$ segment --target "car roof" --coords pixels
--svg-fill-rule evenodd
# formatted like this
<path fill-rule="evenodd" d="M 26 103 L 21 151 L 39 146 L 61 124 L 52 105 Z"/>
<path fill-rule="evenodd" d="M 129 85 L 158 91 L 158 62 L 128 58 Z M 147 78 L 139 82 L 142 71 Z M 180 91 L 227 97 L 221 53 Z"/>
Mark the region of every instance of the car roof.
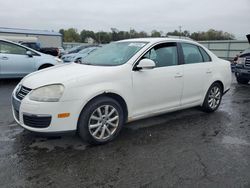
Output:
<path fill-rule="evenodd" d="M 161 37 L 159 38 L 141 38 L 127 39 L 119 41 L 117 42 L 148 42 L 152 43 L 163 42 L 167 41 L 165 42 L 186 42 L 197 43 L 191 39 L 190 40 L 184 39 L 171 38 L 165 37 Z"/>

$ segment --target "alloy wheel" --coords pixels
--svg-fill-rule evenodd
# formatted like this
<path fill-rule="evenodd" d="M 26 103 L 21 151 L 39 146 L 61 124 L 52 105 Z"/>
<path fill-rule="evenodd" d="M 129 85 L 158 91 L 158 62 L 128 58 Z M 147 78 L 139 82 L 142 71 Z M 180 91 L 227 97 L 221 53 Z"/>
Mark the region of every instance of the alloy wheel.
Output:
<path fill-rule="evenodd" d="M 119 123 L 119 115 L 117 109 L 111 105 L 103 105 L 94 110 L 89 119 L 88 127 L 90 133 L 95 139 L 100 141 L 105 140 L 111 137 L 116 131 L 118 127 Z"/>
<path fill-rule="evenodd" d="M 208 104 L 211 109 L 216 109 L 220 103 L 221 97 L 221 91 L 219 87 L 217 86 L 213 86 L 215 87 L 211 88 L 208 98 Z"/>

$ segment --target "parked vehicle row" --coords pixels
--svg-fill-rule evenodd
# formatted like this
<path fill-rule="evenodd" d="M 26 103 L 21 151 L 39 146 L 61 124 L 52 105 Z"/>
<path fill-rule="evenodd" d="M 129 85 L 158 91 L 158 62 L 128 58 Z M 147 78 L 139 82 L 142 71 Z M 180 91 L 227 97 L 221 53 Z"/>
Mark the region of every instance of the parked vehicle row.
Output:
<path fill-rule="evenodd" d="M 61 47 L 53 47 L 41 48 L 39 44 L 40 43 L 34 42 L 21 42 L 23 43 L 19 43 L 25 46 L 40 52 L 43 53 L 51 55 L 56 57 L 60 57 L 65 54 L 65 52 L 63 48 Z"/>
<path fill-rule="evenodd" d="M 99 46 L 89 46 L 91 47 L 87 47 L 83 49 L 77 53 L 73 53 L 67 54 L 62 56 L 61 59 L 62 59 L 64 63 L 75 62 L 80 62 L 87 56 L 91 53 L 98 49 L 99 48 L 101 47 Z"/>
<path fill-rule="evenodd" d="M 63 48 L 45 48 L 41 49 L 37 43 L 33 42 L 15 43 L 4 39 L 0 39 L 0 78 L 20 78 L 26 75 L 35 71 L 50 67 L 54 65 L 60 64 L 62 62 L 68 63 L 69 62 L 81 62 L 83 58 L 84 58 L 91 53 L 101 47 L 96 45 L 84 45 L 84 47 L 77 47 L 78 50 L 83 49 L 77 53 L 71 53 L 77 48 L 73 48 L 73 50 L 69 50 L 70 54 L 62 56 L 62 60 L 57 57 L 52 57 L 57 55 L 59 51 L 64 54 L 65 52 Z"/>
<path fill-rule="evenodd" d="M 65 54 L 68 54 L 77 53 L 86 48 L 99 46 L 100 45 L 96 45 L 92 44 L 94 45 L 82 45 L 76 46 L 65 51 Z"/>
<path fill-rule="evenodd" d="M 186 40 L 165 38 L 145 38 L 143 39 L 133 39 L 120 41 L 108 44 L 85 57 L 83 62 L 66 64 L 30 74 L 21 81 L 14 90 L 12 96 L 12 108 L 15 121 L 23 127 L 31 131 L 43 133 L 54 133 L 70 131 L 77 131 L 84 140 L 93 144 L 104 144 L 114 139 L 119 133 L 124 123 L 169 112 L 196 106 L 200 106 L 205 112 L 214 112 L 220 105 L 223 95 L 230 89 L 231 79 L 231 73 L 230 62 L 220 59 L 207 49 L 195 42 Z"/>

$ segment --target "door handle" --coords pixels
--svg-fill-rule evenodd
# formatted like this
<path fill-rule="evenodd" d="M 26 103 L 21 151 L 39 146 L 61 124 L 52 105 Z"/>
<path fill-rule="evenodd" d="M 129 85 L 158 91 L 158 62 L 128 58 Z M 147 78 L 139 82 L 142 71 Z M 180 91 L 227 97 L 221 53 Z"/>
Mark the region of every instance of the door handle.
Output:
<path fill-rule="evenodd" d="M 8 60 L 8 57 L 3 57 L 0 59 L 4 60 Z"/>
<path fill-rule="evenodd" d="M 180 78 L 184 76 L 180 73 L 176 73 L 175 78 Z"/>

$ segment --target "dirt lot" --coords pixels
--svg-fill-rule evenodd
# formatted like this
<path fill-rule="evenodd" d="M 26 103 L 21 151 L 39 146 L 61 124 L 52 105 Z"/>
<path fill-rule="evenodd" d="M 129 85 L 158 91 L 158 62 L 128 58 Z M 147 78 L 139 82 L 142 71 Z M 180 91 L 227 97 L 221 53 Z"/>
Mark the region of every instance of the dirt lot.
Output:
<path fill-rule="evenodd" d="M 218 111 L 212 114 L 203 113 L 196 108 L 173 113 L 136 122 L 125 127 L 118 138 L 113 142 L 103 146 L 93 147 L 82 142 L 79 137 L 72 135 L 57 137 L 40 137 L 24 130 L 14 122 L 11 112 L 10 99 L 11 93 L 18 80 L 0 80 L 0 187 L 193 187 L 220 187 L 250 187 L 250 85 L 244 86 L 233 83 L 230 92 L 225 95 Z"/>

